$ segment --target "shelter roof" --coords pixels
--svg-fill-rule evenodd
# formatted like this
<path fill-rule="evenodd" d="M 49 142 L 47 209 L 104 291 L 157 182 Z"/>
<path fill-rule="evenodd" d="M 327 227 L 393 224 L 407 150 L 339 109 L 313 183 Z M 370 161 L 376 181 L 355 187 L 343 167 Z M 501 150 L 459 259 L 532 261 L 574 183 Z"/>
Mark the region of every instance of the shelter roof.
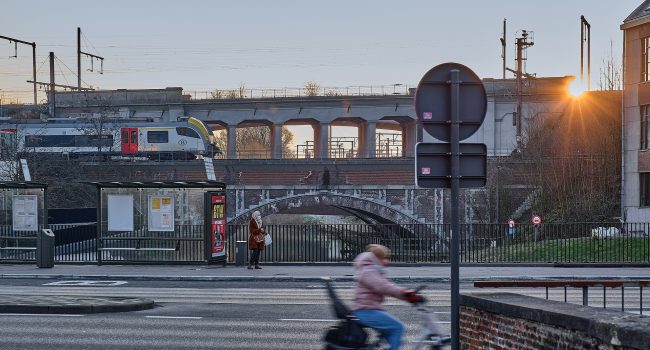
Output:
<path fill-rule="evenodd" d="M 0 189 L 17 189 L 15 188 L 22 189 L 45 189 L 47 188 L 47 184 L 42 183 L 30 182 L 0 182 Z"/>
<path fill-rule="evenodd" d="M 115 181 L 113 182 L 88 182 L 88 184 L 94 185 L 98 188 L 216 188 L 225 189 L 225 183 L 214 181 L 166 181 L 144 182 L 139 182 L 135 181 L 131 182 L 127 181 Z"/>

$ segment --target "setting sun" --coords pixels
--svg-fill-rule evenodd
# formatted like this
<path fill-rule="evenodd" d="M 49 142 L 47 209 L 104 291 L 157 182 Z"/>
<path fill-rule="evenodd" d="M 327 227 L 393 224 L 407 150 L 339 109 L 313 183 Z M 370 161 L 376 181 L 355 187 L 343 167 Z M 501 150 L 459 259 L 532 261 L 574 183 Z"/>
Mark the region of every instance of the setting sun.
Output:
<path fill-rule="evenodd" d="M 571 96 L 576 97 L 580 97 L 585 93 L 586 89 L 583 83 L 581 82 L 577 79 L 575 79 L 569 86 L 568 91 Z"/>

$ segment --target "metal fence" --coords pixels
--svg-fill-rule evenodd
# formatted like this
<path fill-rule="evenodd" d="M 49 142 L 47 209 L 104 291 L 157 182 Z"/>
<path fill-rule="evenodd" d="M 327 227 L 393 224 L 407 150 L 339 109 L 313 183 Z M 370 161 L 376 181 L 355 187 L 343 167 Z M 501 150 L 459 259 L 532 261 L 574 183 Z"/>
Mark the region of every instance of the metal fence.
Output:
<path fill-rule="evenodd" d="M 496 224 L 461 224 L 461 263 L 650 263 L 650 223 L 629 224 L 613 223 L 607 224 L 597 223 L 557 224 L 545 223 L 539 226 Z M 267 229 L 274 241 L 263 253 L 263 261 L 273 262 L 350 262 L 371 243 L 382 244 L 392 249 L 392 261 L 406 263 L 444 263 L 449 261 L 450 224 L 383 225 L 315 224 L 311 225 L 269 225 Z M 48 225 L 55 233 L 55 262 L 96 263 L 157 263 L 204 262 L 205 237 L 203 225 L 177 225 L 175 232 L 149 232 L 146 226 L 132 232 L 109 233 L 97 238 L 97 225 L 92 223 L 81 225 Z M 0 226 L 0 262 L 35 262 L 36 232 L 12 232 L 10 226 Z M 235 242 L 248 240 L 248 225 L 228 225 L 228 262 L 235 262 Z"/>
<path fill-rule="evenodd" d="M 133 232 L 105 232 L 99 239 L 98 250 L 98 263 L 132 263 L 136 262 L 145 263 L 167 263 L 190 262 L 201 262 L 205 260 L 204 225 L 176 225 L 174 232 L 163 232 L 149 231 L 148 227 L 144 226 Z"/>
<path fill-rule="evenodd" d="M 507 224 L 461 224 L 461 262 L 472 263 L 650 263 L 650 224 L 592 223 L 519 225 L 510 228 Z M 441 224 L 388 225 L 376 226 L 368 225 L 320 224 L 316 225 L 269 225 L 267 230 L 273 238 L 273 243 L 264 251 L 263 260 L 273 262 L 350 262 L 371 243 L 381 244 L 391 248 L 391 259 L 396 262 L 411 263 L 449 262 L 450 225 Z M 230 241 L 248 240 L 248 227 L 244 225 L 230 225 L 229 229 Z M 229 261 L 234 261 L 234 244 L 229 244 Z"/>

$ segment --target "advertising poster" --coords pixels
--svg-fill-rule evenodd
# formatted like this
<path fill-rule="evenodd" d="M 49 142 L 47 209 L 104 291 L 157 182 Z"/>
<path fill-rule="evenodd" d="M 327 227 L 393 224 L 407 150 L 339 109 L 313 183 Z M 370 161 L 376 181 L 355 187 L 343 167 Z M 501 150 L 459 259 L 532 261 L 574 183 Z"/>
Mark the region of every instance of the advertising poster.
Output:
<path fill-rule="evenodd" d="M 174 201 L 172 196 L 162 195 L 153 195 L 149 196 L 148 219 L 148 231 L 174 231 Z"/>
<path fill-rule="evenodd" d="M 38 197 L 35 195 L 15 195 L 12 202 L 13 204 L 12 208 L 13 218 L 13 231 L 38 231 L 38 207 L 37 203 Z"/>
<path fill-rule="evenodd" d="M 225 195 L 211 195 L 211 227 L 212 247 L 212 251 L 211 253 L 212 257 L 223 257 L 226 253 L 225 249 L 226 239 Z"/>
<path fill-rule="evenodd" d="M 134 231 L 134 217 L 133 213 L 134 209 L 133 199 L 133 195 L 107 195 L 107 201 L 108 231 Z"/>

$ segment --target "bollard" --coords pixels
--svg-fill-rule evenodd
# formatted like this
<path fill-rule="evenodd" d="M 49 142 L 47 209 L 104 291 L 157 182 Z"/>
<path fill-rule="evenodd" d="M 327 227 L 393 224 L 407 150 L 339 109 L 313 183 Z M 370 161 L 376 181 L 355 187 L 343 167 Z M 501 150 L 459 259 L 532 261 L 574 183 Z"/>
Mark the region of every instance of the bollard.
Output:
<path fill-rule="evenodd" d="M 235 250 L 235 265 L 238 266 L 245 266 L 246 264 L 247 257 L 248 253 L 248 242 L 246 241 L 236 241 Z"/>
<path fill-rule="evenodd" d="M 38 268 L 52 268 L 54 264 L 55 239 L 53 231 L 50 229 L 42 229 L 37 238 L 36 262 Z"/>

